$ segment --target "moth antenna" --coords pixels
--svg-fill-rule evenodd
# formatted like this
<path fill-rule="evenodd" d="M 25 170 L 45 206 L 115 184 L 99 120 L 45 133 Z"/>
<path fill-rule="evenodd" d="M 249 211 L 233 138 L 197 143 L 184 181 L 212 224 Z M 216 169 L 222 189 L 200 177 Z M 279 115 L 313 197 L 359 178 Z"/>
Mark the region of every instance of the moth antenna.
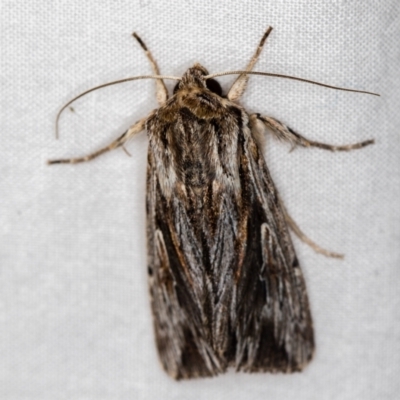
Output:
<path fill-rule="evenodd" d="M 220 73 L 212 74 L 205 76 L 204 79 L 209 79 L 221 76 L 236 74 L 259 75 L 264 76 L 268 76 L 281 78 L 285 78 L 299 81 L 313 84 L 333 89 L 344 91 L 359 93 L 368 94 L 376 96 L 381 96 L 379 94 L 372 92 L 360 90 L 345 88 L 326 84 L 319 82 L 297 77 L 293 76 L 272 73 L 253 71 L 237 70 L 239 71 L 229 71 Z"/>
<path fill-rule="evenodd" d="M 144 42 L 136 32 L 133 32 L 132 36 L 135 38 L 145 53 L 145 54 L 149 61 L 154 75 L 160 75 L 160 71 L 158 65 L 153 56 L 150 50 L 149 50 Z M 168 92 L 166 87 L 162 79 L 158 79 L 160 80 L 156 80 L 157 100 L 160 105 L 164 104 L 168 98 Z"/>
<path fill-rule="evenodd" d="M 152 75 L 145 75 L 141 76 L 137 76 L 123 79 L 110 82 L 96 86 L 83 92 L 72 99 L 62 106 L 62 107 L 57 114 L 56 119 L 56 124 L 55 131 L 56 139 L 59 139 L 58 128 L 59 119 L 63 111 L 75 101 L 89 93 L 104 87 L 110 86 L 131 81 L 145 79 L 158 79 L 156 80 L 164 79 L 177 80 L 181 80 L 181 78 L 172 76 Z"/>

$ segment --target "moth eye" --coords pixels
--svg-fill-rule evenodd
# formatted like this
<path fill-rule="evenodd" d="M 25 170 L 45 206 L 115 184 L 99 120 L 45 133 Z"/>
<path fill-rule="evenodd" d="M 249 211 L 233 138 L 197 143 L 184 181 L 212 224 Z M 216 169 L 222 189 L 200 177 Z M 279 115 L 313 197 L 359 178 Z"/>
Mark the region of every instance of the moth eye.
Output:
<path fill-rule="evenodd" d="M 206 85 L 209 90 L 214 93 L 220 96 L 222 96 L 222 89 L 218 81 L 217 81 L 213 79 L 207 79 L 206 81 Z"/>

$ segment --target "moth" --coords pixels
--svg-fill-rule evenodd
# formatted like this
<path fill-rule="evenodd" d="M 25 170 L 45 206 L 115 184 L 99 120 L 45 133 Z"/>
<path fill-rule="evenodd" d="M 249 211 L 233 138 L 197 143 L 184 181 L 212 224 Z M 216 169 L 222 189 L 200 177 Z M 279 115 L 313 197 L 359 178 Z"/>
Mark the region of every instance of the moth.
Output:
<path fill-rule="evenodd" d="M 198 62 L 180 77 L 161 76 L 156 61 L 140 37 L 134 34 L 150 62 L 154 75 L 129 78 L 105 84 L 86 91 L 69 102 L 59 111 L 57 122 L 62 111 L 78 98 L 98 88 L 130 80 L 151 78 L 156 80 L 158 108 L 136 123 L 108 146 L 84 157 L 48 161 L 50 164 L 84 162 L 124 145 L 132 137 L 145 130 L 149 139 L 146 204 L 147 212 L 148 274 L 156 343 L 162 365 L 167 373 L 176 380 L 219 375 L 231 367 L 237 371 L 252 372 L 300 372 L 312 358 L 315 346 L 312 320 L 304 279 L 289 232 L 289 228 L 317 251 L 329 256 L 341 256 L 321 248 L 304 235 L 287 212 L 269 173 L 263 153 L 263 137 L 267 129 L 275 137 L 295 147 L 314 147 L 334 151 L 346 151 L 364 147 L 375 142 L 371 140 L 349 145 L 336 146 L 308 140 L 275 118 L 247 112 L 239 102 L 251 74 L 283 77 L 316 83 L 305 79 L 252 71 L 272 28 L 268 27 L 245 70 L 211 74 Z M 225 95 L 215 77 L 229 74 L 239 75 Z M 174 79 L 178 81 L 170 97 L 164 79 Z"/>

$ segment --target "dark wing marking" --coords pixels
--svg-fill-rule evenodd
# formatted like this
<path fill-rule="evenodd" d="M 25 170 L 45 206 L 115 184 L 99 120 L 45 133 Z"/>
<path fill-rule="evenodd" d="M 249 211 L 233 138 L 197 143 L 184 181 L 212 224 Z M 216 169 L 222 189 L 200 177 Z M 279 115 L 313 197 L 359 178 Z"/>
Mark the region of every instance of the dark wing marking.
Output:
<path fill-rule="evenodd" d="M 245 195 L 250 205 L 251 212 L 248 218 L 248 235 L 246 259 L 241 269 L 245 271 L 238 280 L 238 303 L 243 305 L 238 309 L 237 320 L 241 330 L 237 336 L 242 338 L 237 347 L 236 369 L 251 372 L 263 371 L 276 372 L 289 372 L 301 370 L 312 358 L 314 347 L 313 328 L 304 279 L 296 257 L 278 195 L 260 150 L 251 136 L 244 135 L 243 146 L 243 153 L 250 166 L 241 174 L 244 186 L 248 185 Z M 245 286 L 239 282 L 250 282 Z"/>

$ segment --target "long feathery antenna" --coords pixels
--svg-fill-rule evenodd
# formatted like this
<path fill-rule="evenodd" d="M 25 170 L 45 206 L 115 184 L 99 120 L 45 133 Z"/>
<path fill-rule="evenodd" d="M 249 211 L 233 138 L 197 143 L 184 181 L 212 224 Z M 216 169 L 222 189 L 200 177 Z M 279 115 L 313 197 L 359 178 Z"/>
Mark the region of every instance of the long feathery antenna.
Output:
<path fill-rule="evenodd" d="M 268 76 L 281 78 L 285 78 L 299 81 L 313 84 L 333 89 L 345 91 L 352 92 L 367 94 L 378 96 L 381 96 L 376 93 L 365 91 L 346 88 L 338 87 L 318 82 L 306 79 L 293 76 L 279 74 L 273 73 L 261 72 L 253 71 L 240 70 L 236 71 L 230 71 L 219 73 L 211 74 L 204 77 L 205 79 L 209 79 L 221 76 L 238 74 L 255 75 Z"/>
<path fill-rule="evenodd" d="M 59 136 L 58 131 L 58 127 L 59 119 L 63 111 L 71 104 L 78 99 L 84 96 L 89 93 L 101 88 L 131 81 L 143 79 L 158 79 L 181 80 L 180 77 L 169 76 L 153 75 L 144 75 L 142 76 L 137 76 L 123 79 L 110 82 L 94 87 L 83 92 L 75 97 L 69 101 L 61 108 L 57 114 L 56 119 L 56 140 Z"/>

